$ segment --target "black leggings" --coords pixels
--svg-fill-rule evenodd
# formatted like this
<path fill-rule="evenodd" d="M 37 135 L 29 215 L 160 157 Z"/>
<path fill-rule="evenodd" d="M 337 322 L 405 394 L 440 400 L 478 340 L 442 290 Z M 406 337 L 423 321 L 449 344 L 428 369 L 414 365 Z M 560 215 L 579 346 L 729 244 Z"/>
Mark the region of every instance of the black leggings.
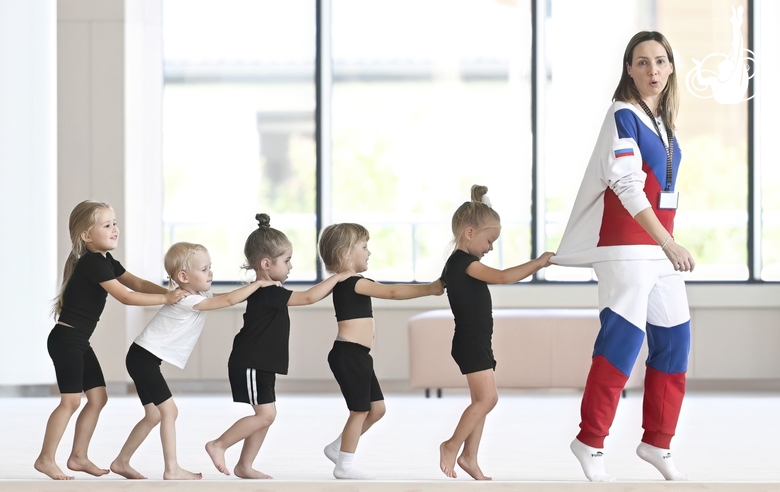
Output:
<path fill-rule="evenodd" d="M 129 374 L 135 383 L 136 391 L 143 405 L 151 403 L 158 405 L 169 399 L 172 395 L 168 386 L 160 370 L 162 360 L 134 342 L 129 349 L 126 358 L 126 367 Z"/>
<path fill-rule="evenodd" d="M 74 328 L 59 324 L 55 324 L 47 339 L 47 346 L 48 352 L 54 364 L 58 387 L 61 394 L 70 393 L 81 393 L 97 387 L 105 387 L 106 383 L 99 363 L 93 350 L 90 345 L 88 337 Z"/>
<path fill-rule="evenodd" d="M 384 400 L 383 395 L 373 368 L 373 360 L 369 352 L 369 348 L 356 343 L 336 340 L 328 356 L 328 362 L 347 404 L 349 411 L 364 412 L 370 411 L 371 402 Z"/>

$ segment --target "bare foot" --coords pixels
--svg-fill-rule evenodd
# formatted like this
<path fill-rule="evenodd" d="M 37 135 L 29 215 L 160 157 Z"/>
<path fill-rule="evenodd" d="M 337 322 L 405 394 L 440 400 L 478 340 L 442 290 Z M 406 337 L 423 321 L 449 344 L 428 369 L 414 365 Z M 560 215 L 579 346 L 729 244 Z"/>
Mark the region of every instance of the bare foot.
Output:
<path fill-rule="evenodd" d="M 225 461 L 225 450 L 217 445 L 215 441 L 209 441 L 205 446 L 205 448 L 217 470 L 226 475 L 230 475 L 230 473 L 226 466 Z"/>
<path fill-rule="evenodd" d="M 273 477 L 269 475 L 263 473 L 251 467 L 245 467 L 238 464 L 234 469 L 234 474 L 238 477 L 246 479 L 272 479 Z"/>
<path fill-rule="evenodd" d="M 52 461 L 47 461 L 39 457 L 34 464 L 34 468 L 38 471 L 46 475 L 55 480 L 74 480 L 74 476 L 65 475 L 57 465 Z"/>
<path fill-rule="evenodd" d="M 202 473 L 196 473 L 190 472 L 179 467 L 176 468 L 176 469 L 164 471 L 163 478 L 165 480 L 202 480 Z"/>
<path fill-rule="evenodd" d="M 454 469 L 457 455 L 458 449 L 452 450 L 447 447 L 445 442 L 440 445 L 440 468 L 444 474 L 448 477 L 456 479 L 457 475 Z"/>
<path fill-rule="evenodd" d="M 97 477 L 108 474 L 110 470 L 100 468 L 88 459 L 71 456 L 68 460 L 67 463 L 68 468 L 74 471 L 79 471 L 87 473 Z"/>
<path fill-rule="evenodd" d="M 110 470 L 114 473 L 124 477 L 128 479 L 147 479 L 147 477 L 143 475 L 130 466 L 128 462 L 121 462 L 118 458 L 112 462 L 110 466 Z"/>
<path fill-rule="evenodd" d="M 485 476 L 477 463 L 476 459 L 472 460 L 461 454 L 457 460 L 458 465 L 472 477 L 476 480 L 492 480 L 492 477 Z"/>

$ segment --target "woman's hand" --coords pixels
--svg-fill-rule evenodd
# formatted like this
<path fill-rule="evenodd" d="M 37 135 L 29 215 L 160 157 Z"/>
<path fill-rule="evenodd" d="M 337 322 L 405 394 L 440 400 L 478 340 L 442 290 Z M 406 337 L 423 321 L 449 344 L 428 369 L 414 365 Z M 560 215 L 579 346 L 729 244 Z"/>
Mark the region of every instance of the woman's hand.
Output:
<path fill-rule="evenodd" d="M 667 257 L 671 262 L 676 270 L 682 272 L 693 271 L 696 263 L 690 253 L 683 247 L 676 243 L 672 237 L 665 244 L 663 250 Z"/>

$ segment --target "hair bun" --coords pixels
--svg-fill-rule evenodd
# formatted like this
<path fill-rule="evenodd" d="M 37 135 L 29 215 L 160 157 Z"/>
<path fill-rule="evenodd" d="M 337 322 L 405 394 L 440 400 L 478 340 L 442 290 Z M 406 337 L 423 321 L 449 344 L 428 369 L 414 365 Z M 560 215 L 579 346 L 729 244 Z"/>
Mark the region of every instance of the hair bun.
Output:
<path fill-rule="evenodd" d="M 474 184 L 471 188 L 471 201 L 478 202 L 483 202 L 483 196 L 487 194 L 488 190 L 487 186 Z"/>
<path fill-rule="evenodd" d="M 263 213 L 259 213 L 257 214 L 256 214 L 255 218 L 258 222 L 258 227 L 262 229 L 268 229 L 270 226 L 270 216 L 267 214 Z"/>

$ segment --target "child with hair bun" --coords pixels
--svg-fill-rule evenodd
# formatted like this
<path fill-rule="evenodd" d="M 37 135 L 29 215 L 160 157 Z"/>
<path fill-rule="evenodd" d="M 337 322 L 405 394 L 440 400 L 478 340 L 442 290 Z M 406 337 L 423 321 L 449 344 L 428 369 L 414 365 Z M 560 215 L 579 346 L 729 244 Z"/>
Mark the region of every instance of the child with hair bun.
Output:
<path fill-rule="evenodd" d="M 371 477 L 354 467 L 354 457 L 360 436 L 385 414 L 384 399 L 373 366 L 373 359 L 369 353 L 373 344 L 375 330 L 371 302 L 372 297 L 398 300 L 443 294 L 443 285 L 441 279 L 428 284 L 399 284 L 385 285 L 363 277 L 360 273 L 367 271 L 370 252 L 367 247 L 369 236 L 367 229 L 360 224 L 342 223 L 328 226 L 322 232 L 319 244 L 320 255 L 328 271 L 348 274 L 348 278 L 336 286 L 333 291 L 333 301 L 338 327 L 338 333 L 328 357 L 330 367 L 340 387 L 350 413 L 341 435 L 325 447 L 324 453 L 335 465 L 333 475 L 340 479 L 367 479 Z"/>
<path fill-rule="evenodd" d="M 496 366 L 491 343 L 493 330 L 492 301 L 488 285 L 515 283 L 550 265 L 551 252 L 546 252 L 534 260 L 503 270 L 494 269 L 480 262 L 481 258 L 491 250 L 501 231 L 500 217 L 492 207 L 486 195 L 488 190 L 486 186 L 473 185 L 471 189 L 471 200 L 463 203 L 454 213 L 452 219 L 452 228 L 455 250 L 446 262 L 442 275 L 455 322 L 451 353 L 461 372 L 466 376 L 471 396 L 471 403 L 464 411 L 451 438 L 440 445 L 440 467 L 447 477 L 456 478 L 455 462 L 476 480 L 490 480 L 479 467 L 477 456 L 486 416 L 496 405 L 498 398 L 494 372 Z M 462 446 L 463 452 L 458 456 Z"/>
<path fill-rule="evenodd" d="M 251 479 L 266 479 L 272 477 L 255 469 L 253 463 L 276 416 L 275 398 L 275 386 L 276 374 L 288 374 L 290 322 L 288 307 L 313 304 L 327 296 L 338 282 L 348 277 L 352 272 L 345 272 L 330 277 L 305 291 L 292 291 L 278 285 L 258 290 L 248 298 L 244 318 L 244 325 L 235 337 L 228 363 L 228 372 L 234 402 L 247 403 L 253 407 L 254 415 L 241 418 L 218 438 L 206 444 L 206 450 L 218 470 L 226 475 L 230 475 L 225 460 L 225 450 L 240 441 L 244 441 L 239 460 L 233 471 L 237 477 Z M 246 261 L 244 267 L 254 271 L 257 279 L 282 283 L 286 281 L 292 268 L 291 258 L 293 253 L 292 244 L 284 233 L 270 226 L 270 217 L 266 214 L 257 214 L 258 228 L 251 233 L 246 241 L 244 250 Z"/>
<path fill-rule="evenodd" d="M 47 339 L 47 349 L 53 362 L 61 400 L 48 419 L 41 451 L 33 466 L 36 470 L 56 480 L 73 480 L 73 476 L 65 475 L 55 461 L 56 452 L 70 419 L 80 406 L 82 393 L 86 394 L 87 402 L 77 418 L 72 450 L 67 462 L 67 468 L 97 476 L 108 474 L 109 470 L 100 468 L 88 459 L 88 448 L 101 411 L 107 402 L 106 383 L 98 360 L 89 342 L 104 308 L 108 294 L 126 305 L 149 306 L 175 303 L 188 294 L 180 288 L 172 291 L 131 274 L 109 253 L 117 247 L 119 236 L 115 213 L 109 204 L 86 199 L 74 207 L 69 218 L 69 232 L 72 248 L 64 267 L 62 285 L 52 312 L 57 320 Z"/>
<path fill-rule="evenodd" d="M 164 461 L 163 480 L 190 480 L 203 478 L 201 473 L 193 473 L 181 468 L 177 462 L 175 421 L 179 413 L 161 370 L 162 360 L 183 369 L 197 342 L 204 326 L 206 311 L 228 307 L 242 302 L 259 288 L 280 284 L 274 281 L 260 279 L 228 293 L 211 295 L 212 276 L 210 255 L 203 245 L 186 242 L 180 242 L 171 246 L 165 256 L 164 263 L 172 288 L 174 284 L 191 295 L 174 304 L 162 307 L 155 315 L 130 347 L 126 357 L 127 370 L 133 380 L 145 412 L 144 416 L 133 429 L 118 456 L 111 464 L 110 470 L 128 479 L 146 479 L 143 475 L 130 466 L 130 459 L 152 429 L 159 424 Z"/>

